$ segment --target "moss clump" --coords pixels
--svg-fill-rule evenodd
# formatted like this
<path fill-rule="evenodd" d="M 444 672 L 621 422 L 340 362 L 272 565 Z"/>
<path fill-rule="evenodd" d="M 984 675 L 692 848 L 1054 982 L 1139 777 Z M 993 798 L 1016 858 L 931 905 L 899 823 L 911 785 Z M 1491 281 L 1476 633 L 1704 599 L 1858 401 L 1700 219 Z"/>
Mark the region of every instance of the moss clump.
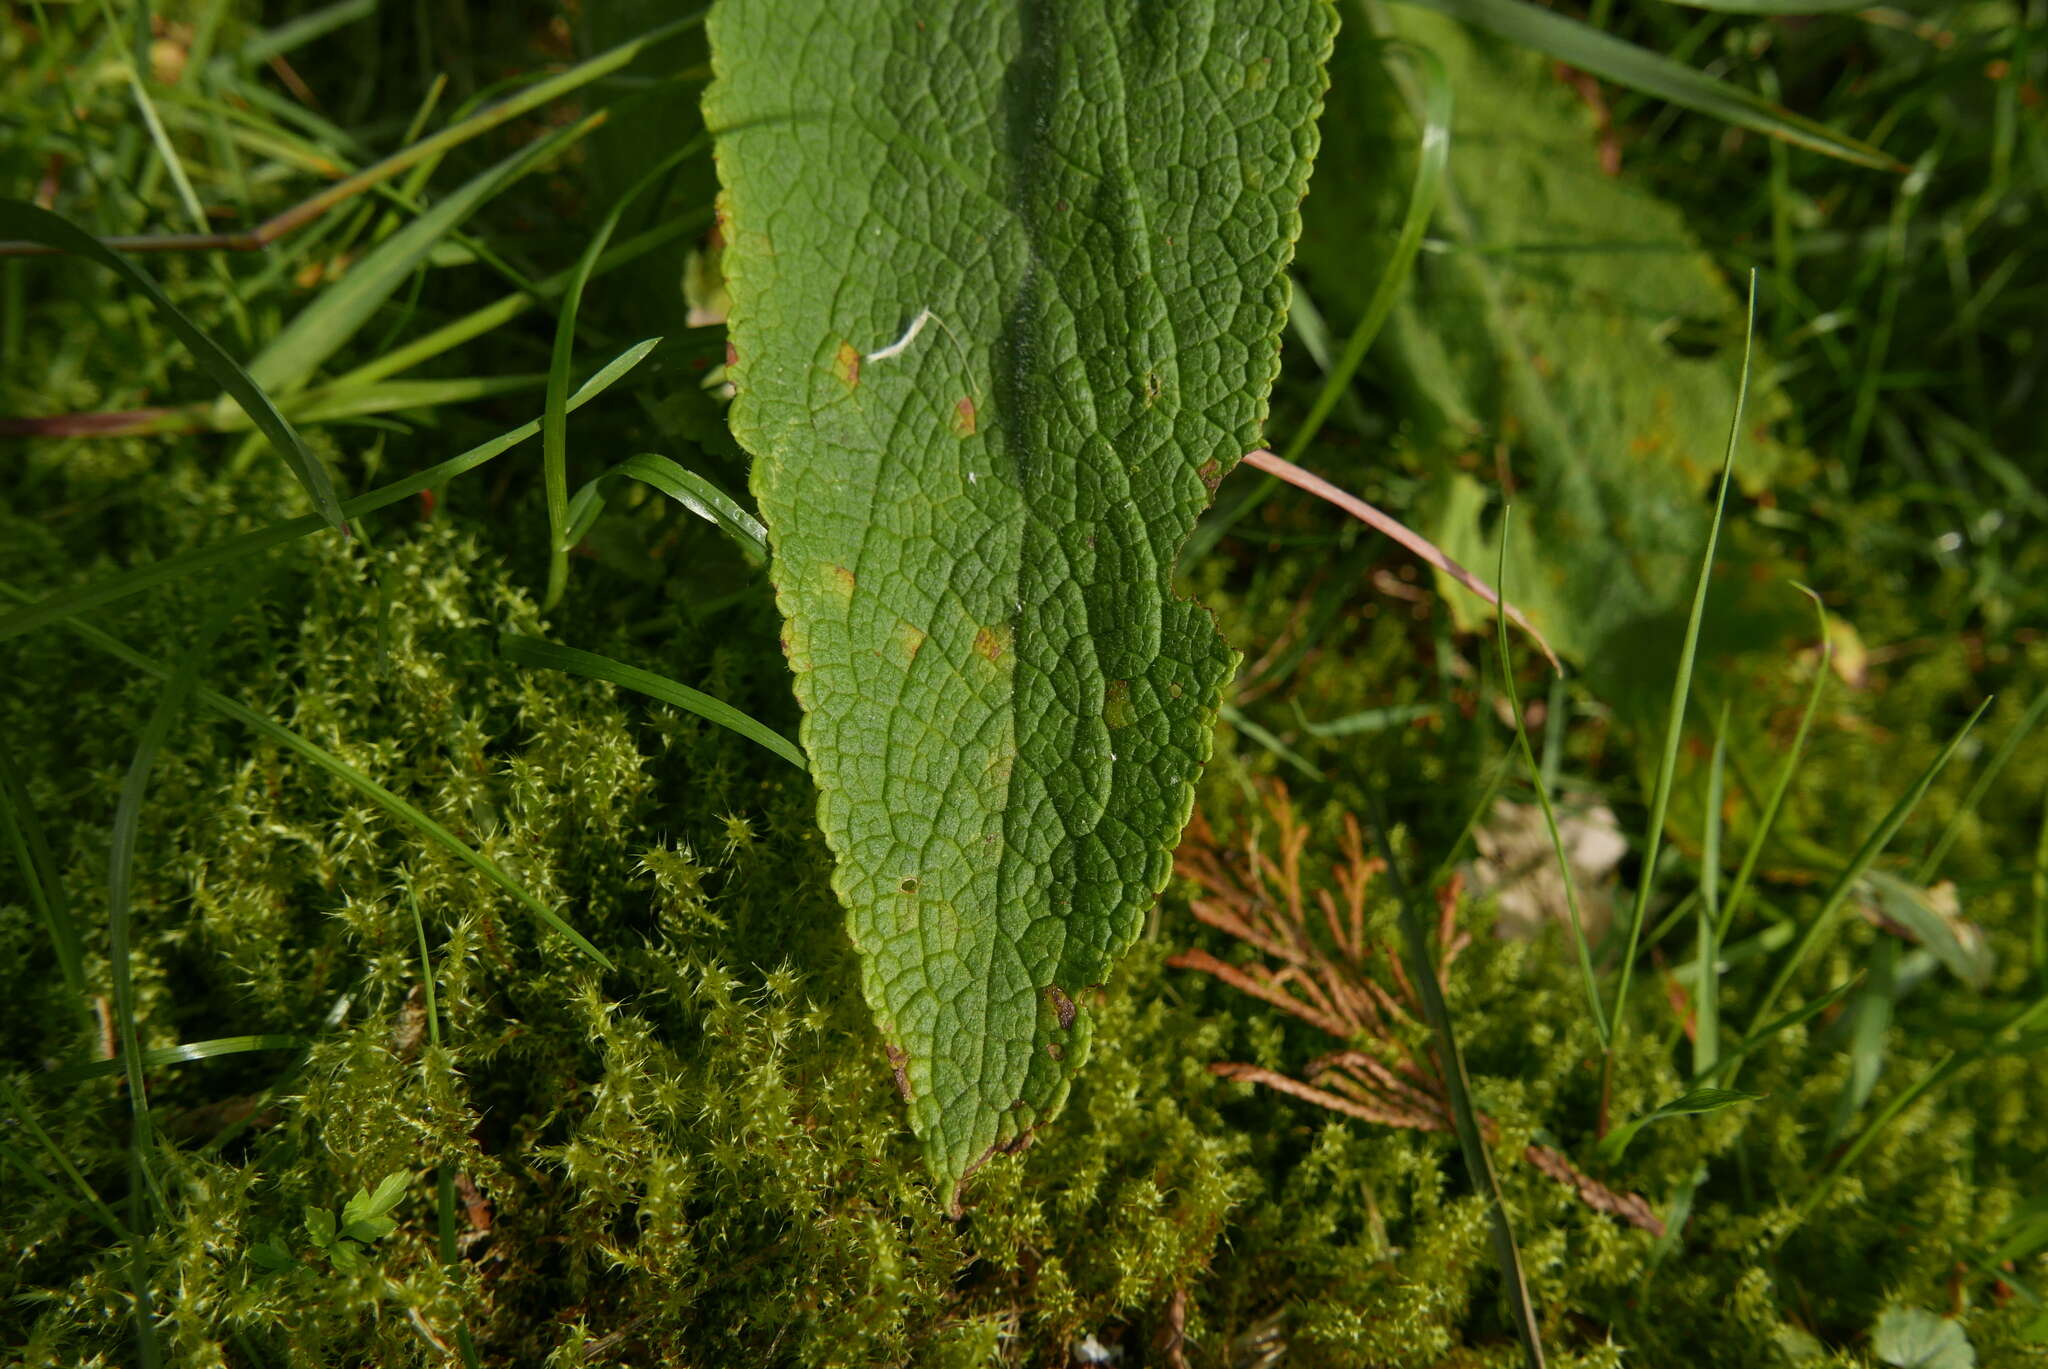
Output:
<path fill-rule="evenodd" d="M 1282 1346 L 1288 1364 L 1514 1364 L 1480 1206 L 1446 1139 L 1347 1121 L 1210 1074 L 1217 1059 L 1296 1069 L 1330 1043 L 1223 986 L 1164 964 L 1189 942 L 1232 953 L 1170 894 L 1152 933 L 1095 1003 L 1100 1045 L 1065 1114 L 1030 1151 L 983 1171 L 962 1222 L 947 1222 L 927 1189 L 857 987 L 801 777 L 697 721 L 565 676 L 518 671 L 493 653 L 494 632 L 542 627 L 508 568 L 457 524 L 423 523 L 365 545 L 323 539 L 270 574 L 226 636 L 209 677 L 396 790 L 496 861 L 615 958 L 604 973 L 469 870 L 291 754 L 193 711 L 158 768 L 141 840 L 135 960 L 144 1046 L 266 1032 L 312 1038 L 306 1052 L 227 1056 L 151 1073 L 166 1214 L 116 1201 L 125 1240 L 93 1222 L 48 1155 L 17 1135 L 9 1153 L 55 1186 L 9 1185 L 4 1333 L 33 1365 L 127 1362 L 133 1271 L 145 1272 L 165 1357 L 188 1364 L 443 1363 L 461 1335 L 501 1363 L 1058 1364 L 1088 1335 L 1139 1363 L 1241 1364 Z M 1596 1045 L 1560 948 L 1492 941 L 1484 909 L 1468 907 L 1452 996 L 1557 1364 L 1803 1362 L 1785 1346 L 1855 1346 L 1884 1305 L 1950 1306 L 1957 1269 L 2041 1176 L 2032 1139 L 2048 1068 L 2036 1055 L 2002 1055 L 1904 1114 L 1806 1228 L 1778 1241 L 1824 1152 L 1817 1131 L 1847 1070 L 1839 1051 L 1794 1030 L 1760 1054 L 1746 1081 L 1768 1098 L 1742 1111 L 1649 1128 L 1609 1180 L 1669 1204 L 1689 1191 L 1691 1219 L 1667 1242 L 1592 1211 L 1515 1157 L 1531 1139 L 1580 1149 L 1591 1132 Z M 100 883 L 112 790 L 153 687 L 116 681 L 72 638 L 46 632 L 12 646 L 23 689 L 2 703 L 38 817 L 81 912 Z M 129 1193 L 124 1096 L 112 1080 L 59 1084 L 39 1066 L 80 1060 L 86 1035 L 25 899 L 0 903 L 12 1084 L 61 1152 L 101 1194 Z M 307 1242 L 304 1217 L 397 1170 L 412 1176 L 393 1232 L 344 1269 Z M 673 651 L 736 701 L 774 717 L 775 672 L 709 630 L 679 636 Z M 1615 1112 L 1627 1116 L 1683 1089 L 1664 1039 L 1646 1022 L 1619 1062 Z M 1338 783 L 1312 807 L 1303 885 L 1327 883 L 1349 787 Z M 117 628 L 147 650 L 175 654 L 193 605 L 175 600 L 127 615 Z M 1225 833 L 1261 822 L 1227 760 L 1204 789 L 1203 812 Z M 2023 1308 L 1973 1298 L 1964 1322 L 1986 1363 L 2016 1336 Z M 1887 1091 L 1957 1040 L 1926 1025 L 1897 1039 Z M 1860 928 L 1809 981 L 1841 975 L 1879 932 Z M 87 934 L 89 987 L 108 992 L 104 938 Z M 1369 932 L 1392 944 L 1392 904 L 1374 894 Z M 415 907 L 429 947 L 434 1019 L 428 1013 Z M 445 1242 L 436 1217 L 443 1175 L 455 1197 Z M 250 1257 L 266 1241 L 290 1253 L 282 1271 Z M 97 725 L 74 725 L 85 694 Z"/>

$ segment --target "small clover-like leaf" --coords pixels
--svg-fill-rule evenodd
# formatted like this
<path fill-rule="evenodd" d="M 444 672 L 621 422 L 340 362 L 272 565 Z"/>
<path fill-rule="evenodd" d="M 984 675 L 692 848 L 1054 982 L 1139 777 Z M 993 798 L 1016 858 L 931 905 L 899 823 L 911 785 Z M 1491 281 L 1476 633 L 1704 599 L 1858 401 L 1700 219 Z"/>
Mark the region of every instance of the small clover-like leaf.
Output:
<path fill-rule="evenodd" d="M 337 1241 L 327 1251 L 335 1268 L 345 1273 L 354 1274 L 362 1272 L 366 1268 L 362 1247 L 349 1241 Z"/>
<path fill-rule="evenodd" d="M 1881 1314 L 1872 1332 L 1872 1348 L 1880 1361 L 1897 1369 L 1976 1369 L 1977 1355 L 1960 1324 L 1922 1309 L 1893 1307 Z"/>
<path fill-rule="evenodd" d="M 304 1230 L 310 1242 L 317 1247 L 324 1249 L 331 1245 L 336 1237 L 337 1225 L 335 1215 L 332 1210 L 308 1204 L 303 1213 Z"/>
<path fill-rule="evenodd" d="M 1170 592 L 1174 561 L 1217 482 L 1259 440 L 1287 308 L 1286 281 L 1336 17 L 1326 0 L 1189 0 L 1165 10 L 1142 4 L 932 6 L 910 0 L 722 0 L 709 20 L 717 79 L 704 104 L 719 138 L 736 435 L 750 451 L 824 836 L 891 1065 L 944 1198 L 993 1153 L 1019 1148 L 1060 1106 L 1091 1039 L 1084 989 L 1104 981 L 1166 880 L 1235 658 L 1206 611 Z"/>

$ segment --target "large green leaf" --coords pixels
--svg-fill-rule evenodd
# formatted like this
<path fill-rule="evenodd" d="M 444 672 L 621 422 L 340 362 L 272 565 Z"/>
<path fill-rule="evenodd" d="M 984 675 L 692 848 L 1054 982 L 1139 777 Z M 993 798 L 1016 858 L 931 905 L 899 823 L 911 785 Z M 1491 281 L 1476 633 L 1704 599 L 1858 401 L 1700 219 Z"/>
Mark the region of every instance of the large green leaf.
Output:
<path fill-rule="evenodd" d="M 1641 719 L 1660 717 L 1712 511 L 1708 486 L 1719 467 L 1743 363 L 1741 303 L 1673 208 L 1627 176 L 1602 172 L 1593 118 L 1542 58 L 1405 5 L 1391 10 L 1400 34 L 1441 57 L 1457 94 L 1449 179 L 1438 215 L 1436 250 L 1419 257 L 1410 289 L 1369 360 L 1405 409 L 1403 431 L 1435 478 L 1418 522 L 1447 553 L 1467 566 L 1497 563 L 1500 500 L 1518 505 L 1505 574 L 1515 599 L 1559 650 L 1579 663 L 1604 697 Z M 1338 46 L 1323 152 L 1306 209 L 1299 269 L 1312 296 L 1341 325 L 1362 312 L 1376 277 L 1358 262 L 1391 242 L 1406 200 L 1410 133 L 1378 48 L 1348 31 Z M 1774 644 L 1794 620 L 1797 596 L 1762 585 L 1741 615 L 1718 602 L 1732 587 L 1719 579 L 1700 648 L 1707 655 Z M 1769 438 L 1786 400 L 1765 381 L 1752 388 L 1736 477 L 1752 491 L 1782 477 L 1796 458 Z M 1470 628 L 1484 607 L 1447 587 L 1447 605 Z M 1732 519 L 1720 556 L 1740 562 L 1747 553 L 1739 521 Z"/>
<path fill-rule="evenodd" d="M 1166 878 L 1234 657 L 1203 610 L 1168 591 L 1175 554 L 1220 477 L 1258 441 L 1286 308 L 1284 276 L 1310 160 L 1334 13 L 1310 0 L 1201 0 L 1183 5 L 795 0 L 724 0 L 710 21 L 717 78 L 706 105 L 724 183 L 735 433 L 751 451 L 809 757 L 867 994 L 943 1195 L 997 1150 L 1018 1148 L 1059 1106 L 1090 1039 L 1084 990 L 1104 979 Z"/>

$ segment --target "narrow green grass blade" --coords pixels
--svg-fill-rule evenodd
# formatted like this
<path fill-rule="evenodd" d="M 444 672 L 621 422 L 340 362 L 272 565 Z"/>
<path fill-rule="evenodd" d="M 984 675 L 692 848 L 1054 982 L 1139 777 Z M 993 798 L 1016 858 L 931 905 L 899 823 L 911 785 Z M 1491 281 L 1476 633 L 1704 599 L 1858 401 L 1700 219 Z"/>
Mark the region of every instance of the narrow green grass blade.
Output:
<path fill-rule="evenodd" d="M 1951 816 L 1922 861 L 1915 876 L 1915 882 L 1922 885 L 1930 884 L 1969 815 L 1975 811 L 1997 778 L 2044 715 L 2048 715 L 2048 690 L 2042 690 L 1975 780 L 1962 803 Z"/>
<path fill-rule="evenodd" d="M 1795 586 L 1812 601 L 1819 623 L 1819 651 L 1814 675 L 1798 725 L 1727 898 L 1720 911 L 1715 930 L 1716 945 L 1724 942 L 1749 888 L 1759 859 L 1773 830 L 1801 758 L 1817 708 L 1832 667 L 1833 645 L 1824 607 L 1817 593 L 1803 585 Z"/>
<path fill-rule="evenodd" d="M 1867 1102 L 1882 1075 L 1886 1051 L 1886 1035 L 1892 1023 L 1899 942 L 1885 936 L 1873 948 L 1870 973 L 1865 988 L 1857 994 L 1849 1009 L 1849 1074 L 1843 1084 L 1822 1141 L 1822 1149 L 1833 1149 Z"/>
<path fill-rule="evenodd" d="M 154 1144 L 137 1024 L 132 961 L 132 883 L 141 811 L 158 753 L 195 689 L 213 643 L 247 595 L 235 592 L 220 602 L 170 675 L 142 730 L 119 792 L 112 823 L 108 862 L 109 954 L 113 1012 L 131 1113 L 130 1159 L 157 1202 L 160 1215 L 168 1217 L 168 1208 L 155 1179 L 149 1156 Z"/>
<path fill-rule="evenodd" d="M 455 1167 L 444 1161 L 436 1167 L 437 1249 L 442 1266 L 453 1274 L 460 1262 L 456 1223 Z M 438 1050 L 442 1042 L 433 963 L 415 890 L 408 885 L 407 897 L 419 947 L 426 1024 L 430 1046 Z M 466 1323 L 458 1321 L 455 1328 L 459 1351 L 468 1369 L 479 1369 L 480 1361 Z"/>
<path fill-rule="evenodd" d="M 2044 791 L 2041 822 L 2037 838 L 2030 884 L 2031 902 L 2030 947 L 2034 973 L 2043 982 L 2048 984 L 2048 791 Z"/>
<path fill-rule="evenodd" d="M 290 321 L 251 363 L 248 371 L 258 384 L 282 393 L 302 387 L 319 365 L 356 335 L 373 314 L 426 259 L 437 245 L 486 202 L 523 175 L 571 145 L 602 123 L 602 114 L 593 114 L 539 138 L 472 178 L 374 248 Z"/>
<path fill-rule="evenodd" d="M 496 863 L 467 844 L 421 810 L 299 734 L 215 691 L 199 688 L 195 696 L 208 707 L 273 740 L 338 779 L 417 832 L 428 841 L 484 875 L 545 924 L 606 970 L 614 968 L 613 962 L 553 910 L 531 895 Z M 134 650 L 101 629 L 67 615 L 64 625 L 95 648 L 159 679 L 168 679 L 172 672 L 168 667 Z M 0 593 L 20 601 L 25 596 L 10 584 L 0 580 Z"/>
<path fill-rule="evenodd" d="M 511 322 L 566 289 L 574 268 L 536 282 L 530 290 L 517 292 L 480 308 L 333 379 L 321 390 L 335 392 L 389 378 Z M 634 236 L 601 256 L 592 274 L 593 278 L 636 260 L 676 240 L 702 230 L 713 221 L 709 210 L 680 216 Z"/>
<path fill-rule="evenodd" d="M 90 1195 L 93 1201 L 84 1202 L 45 1174 L 27 1157 L 16 1151 L 4 1141 L 0 1141 L 0 1161 L 12 1167 L 31 1183 L 71 1209 L 109 1224 L 108 1228 L 118 1240 L 129 1240 L 129 1233 L 97 1199 L 97 1194 Z"/>
<path fill-rule="evenodd" d="M 1426 48 L 1393 38 L 1379 45 L 1389 54 L 1408 58 L 1421 76 L 1421 101 L 1417 114 L 1422 130 L 1409 198 L 1392 252 L 1386 258 L 1372 296 L 1316 397 L 1281 454 L 1285 461 L 1296 464 L 1349 390 L 1358 369 L 1409 280 L 1413 264 L 1444 187 L 1454 103 L 1452 86 L 1442 60 Z M 1280 485 L 1270 476 L 1251 495 L 1200 523 L 1183 548 L 1179 564 L 1191 565 L 1200 560 L 1233 526 L 1261 506 Z"/>
<path fill-rule="evenodd" d="M 1583 22 L 1520 0 L 1407 0 L 1617 83 L 1728 122 L 1853 164 L 1882 170 L 1903 171 L 1906 167 L 1878 149 L 1742 89 L 1607 34 Z"/>
<path fill-rule="evenodd" d="M 169 300 L 146 273 L 61 217 L 28 203 L 0 197 L 0 235 L 35 242 L 67 254 L 84 257 L 110 269 L 149 298 L 163 314 L 164 321 L 205 370 L 261 430 L 301 484 L 322 521 L 339 529 L 345 520 L 331 475 L 268 397 L 263 386 Z"/>
<path fill-rule="evenodd" d="M 20 870 L 28 897 L 45 926 L 66 985 L 83 1009 L 86 991 L 81 938 L 63 888 L 61 876 L 9 747 L 0 746 L 0 831 Z"/>
<path fill-rule="evenodd" d="M 1721 810 L 1724 796 L 1728 703 L 1724 700 L 1716 725 L 1714 746 L 1709 768 L 1705 823 L 1702 841 L 1701 884 L 1696 926 L 1699 973 L 1695 988 L 1693 1060 L 1695 1074 L 1712 1068 L 1719 1054 L 1719 945 L 1715 930 L 1718 926 L 1722 832 Z"/>
<path fill-rule="evenodd" d="M 1732 14 L 1798 16 L 1822 14 L 1844 14 L 1872 8 L 1871 0 L 1665 0 L 1669 3 L 1689 8 Z"/>
<path fill-rule="evenodd" d="M 1993 1053 L 2003 1037 L 2024 1031 L 2036 1019 L 2048 1015 L 2048 995 L 2017 1010 L 1975 1047 L 1946 1055 L 1888 1103 L 1808 1188 L 1798 1208 L 1798 1221 L 1784 1229 L 1786 1234 L 1811 1217 L 1843 1174 L 1852 1169 L 1883 1132 L 1906 1109 L 1961 1070 Z"/>
<path fill-rule="evenodd" d="M 374 14 L 377 0 L 339 0 L 265 30 L 246 41 L 236 53 L 236 59 L 244 68 L 254 68 L 341 27 Z"/>
<path fill-rule="evenodd" d="M 1582 986 L 1603 1049 L 1611 1043 L 1612 1031 L 1593 965 L 1590 943 L 1584 927 L 1574 876 L 1561 836 L 1543 769 L 1538 762 L 1528 735 L 1515 682 L 1507 635 L 1508 614 L 1495 613 L 1497 657 L 1513 723 L 1517 745 L 1535 789 L 1566 894 L 1571 933 L 1580 971 Z M 1496 587 L 1504 603 L 1511 601 L 1505 584 L 1510 510 L 1503 509 Z"/>
<path fill-rule="evenodd" d="M 567 538 L 570 547 L 580 542 L 606 507 L 605 488 L 618 479 L 636 480 L 653 488 L 727 534 L 751 566 L 766 567 L 770 554 L 766 530 L 756 517 L 715 484 L 667 457 L 645 453 L 633 455 L 582 486 L 571 501 Z"/>
<path fill-rule="evenodd" d="M 1752 1014 L 1752 1021 L 1763 1021 L 1800 968 L 1834 926 L 1834 916 L 1942 770 L 1946 767 L 1991 700 L 1985 699 L 1950 740 L 1942 751 L 1865 839 L 1832 886 L 1818 913 L 1809 921 Z"/>
<path fill-rule="evenodd" d="M 1308 761 L 1269 730 L 1249 718 L 1231 704 L 1225 703 L 1218 708 L 1221 718 L 1241 734 L 1313 782 L 1327 778 Z"/>
<path fill-rule="evenodd" d="M 1420 138 L 1415 173 L 1401 226 L 1366 308 L 1308 412 L 1281 453 L 1285 461 L 1298 462 L 1348 387 L 1408 281 L 1416 255 L 1443 190 L 1450 148 L 1454 98 L 1448 73 L 1437 55 L 1426 48 L 1399 40 L 1388 40 L 1380 45 L 1386 53 L 1407 58 L 1419 72 L 1421 89 Z"/>
<path fill-rule="evenodd" d="M 1600 1144 L 1600 1153 L 1605 1164 L 1611 1165 L 1619 1161 L 1631 1141 L 1644 1127 L 1658 1121 L 1680 1116 L 1708 1114 L 1745 1103 L 1759 1100 L 1763 1095 L 1729 1089 L 1694 1088 L 1613 1130 Z"/>
<path fill-rule="evenodd" d="M 1464 849 L 1474 831 L 1489 812 L 1513 764 L 1513 754 L 1509 753 L 1501 756 L 1489 770 L 1487 779 L 1459 830 L 1430 876 L 1426 887 L 1440 887 L 1463 857 Z"/>
<path fill-rule="evenodd" d="M 1382 804 L 1374 794 L 1371 830 L 1397 897 L 1409 976 L 1419 995 L 1434 1038 L 1435 1051 L 1462 1156 L 1474 1189 L 1487 1200 L 1493 1243 L 1507 1301 L 1531 1369 L 1544 1369 L 1545 1359 L 1540 1329 L 1511 1222 L 1472 1102 L 1464 1063 L 1430 950 L 1430 919 L 1425 915 L 1392 849 Z"/>
<path fill-rule="evenodd" d="M 319 518 L 302 516 L 49 596 L 0 618 L 1 641 L 198 572 L 229 564 L 317 531 L 323 524 Z M 377 510 L 443 484 L 486 463 L 540 432 L 541 421 L 537 418 L 450 459 L 346 502 L 340 511 L 349 519 Z M 570 399 L 571 410 L 597 397 L 644 359 L 661 341 L 656 337 L 633 345 L 585 382 Z"/>
<path fill-rule="evenodd" d="M 1415 704 L 1366 709 L 1321 723 L 1311 721 L 1300 708 L 1298 700 L 1292 700 L 1297 720 L 1309 735 L 1323 739 L 1375 733 L 1402 727 L 1414 722 L 1436 717 L 1443 713 L 1441 704 Z"/>
<path fill-rule="evenodd" d="M 431 956 L 418 903 L 416 890 L 408 884 L 407 891 L 408 904 L 418 939 L 421 958 L 423 999 L 429 1043 L 434 1046 L 440 1046 L 440 1029 L 437 1005 L 437 994 Z"/>
<path fill-rule="evenodd" d="M 1731 1048 L 1724 1051 L 1714 1065 L 1695 1073 L 1688 1082 L 1688 1087 L 1695 1089 L 1708 1085 L 1719 1075 L 1732 1069 L 1739 1062 L 1781 1032 L 1810 1020 L 1832 1008 L 1865 981 L 1860 970 L 1855 976 L 1747 1035 Z"/>
<path fill-rule="evenodd" d="M 544 386 L 547 375 L 537 372 L 489 376 L 393 381 L 346 386 L 334 384 L 301 391 L 283 401 L 282 406 L 294 423 L 305 426 L 370 415 L 465 403 Z M 223 421 L 216 417 L 209 422 L 214 431 L 235 432 L 246 426 L 239 414 L 231 414 Z"/>
<path fill-rule="evenodd" d="M 301 1048 L 310 1043 L 308 1038 L 294 1035 L 256 1034 L 220 1038 L 146 1050 L 141 1053 L 141 1069 L 152 1070 L 174 1065 L 251 1052 Z M 47 1077 L 51 1084 L 66 1085 L 125 1072 L 128 1064 L 125 1055 L 111 1059 L 98 1060 L 51 1072 Z"/>
<path fill-rule="evenodd" d="M 786 737 L 720 700 L 659 675 L 604 656 L 521 635 L 505 633 L 499 636 L 500 652 L 508 659 L 522 665 L 556 670 L 608 682 L 689 711 L 757 743 L 793 765 L 809 773 L 802 751 Z"/>
<path fill-rule="evenodd" d="M 5 1091 L 8 1105 L 16 1119 L 57 1166 L 81 1196 L 86 1206 L 120 1241 L 132 1240 L 132 1234 L 80 1172 L 67 1154 L 46 1131 L 5 1074 L 0 1074 L 0 1089 Z M 40 1179 L 40 1172 L 10 1150 L 6 1152 L 18 1169 Z"/>
<path fill-rule="evenodd" d="M 567 473 L 566 433 L 576 322 L 585 288 L 625 211 L 646 189 L 668 175 L 684 159 L 703 151 L 707 136 L 700 136 L 661 159 L 617 198 L 575 264 L 562 297 L 548 374 L 542 432 L 545 499 L 549 522 L 548 580 L 542 603 L 543 612 L 553 610 L 566 588 L 569 552 L 575 543 L 568 533 L 571 520 Z"/>
<path fill-rule="evenodd" d="M 1715 509 L 1702 555 L 1691 608 L 1672 692 L 1645 838 L 1645 849 L 1629 920 L 1628 935 L 1620 966 L 1615 1000 L 1616 1038 L 1625 1028 L 1628 992 L 1655 876 L 1683 732 L 1715 554 L 1725 513 L 1751 375 L 1755 326 L 1756 272 L 1750 271 L 1744 353 L 1717 492 Z"/>

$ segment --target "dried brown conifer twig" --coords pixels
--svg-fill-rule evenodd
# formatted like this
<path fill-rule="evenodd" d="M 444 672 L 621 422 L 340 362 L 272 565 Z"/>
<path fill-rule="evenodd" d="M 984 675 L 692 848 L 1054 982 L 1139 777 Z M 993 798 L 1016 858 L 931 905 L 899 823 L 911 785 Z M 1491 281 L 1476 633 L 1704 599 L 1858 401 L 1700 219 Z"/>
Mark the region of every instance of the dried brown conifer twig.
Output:
<path fill-rule="evenodd" d="M 1425 1131 L 1451 1131 L 1449 1095 L 1427 1043 L 1420 999 L 1397 954 L 1383 954 L 1367 935 L 1366 914 L 1371 883 L 1384 869 L 1381 859 L 1365 854 L 1361 827 L 1349 813 L 1329 886 L 1305 889 L 1301 863 L 1311 833 L 1297 816 L 1285 783 L 1275 780 L 1264 786 L 1268 829 L 1248 832 L 1240 848 L 1227 848 L 1198 810 L 1175 856 L 1176 871 L 1202 890 L 1189 906 L 1198 919 L 1257 950 L 1266 961 L 1237 967 L 1200 948 L 1175 953 L 1167 963 L 1208 975 L 1310 1024 L 1342 1043 L 1339 1049 L 1310 1063 L 1301 1079 L 1253 1064 L 1217 1061 L 1208 1067 L 1217 1076 L 1252 1082 L 1338 1113 L 1379 1125 Z M 1661 1237 L 1665 1225 L 1642 1196 L 1609 1189 L 1552 1148 L 1529 1144 L 1522 1160 L 1574 1192 L 1585 1205 Z M 1455 876 L 1438 894 L 1438 982 L 1447 989 L 1452 965 L 1471 940 L 1454 919 L 1461 881 Z M 1498 1138 L 1497 1124 L 1482 1114 L 1479 1124 L 1488 1141 Z M 1377 959 L 1387 982 L 1369 970 Z"/>

